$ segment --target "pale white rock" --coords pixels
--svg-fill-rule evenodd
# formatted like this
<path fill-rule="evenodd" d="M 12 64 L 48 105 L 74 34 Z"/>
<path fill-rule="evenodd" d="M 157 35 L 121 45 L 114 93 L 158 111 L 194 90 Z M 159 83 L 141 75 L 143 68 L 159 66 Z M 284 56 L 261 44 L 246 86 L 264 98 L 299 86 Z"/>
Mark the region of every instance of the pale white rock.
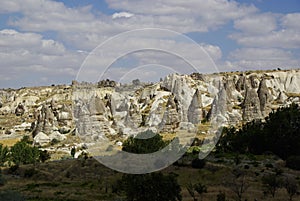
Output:
<path fill-rule="evenodd" d="M 55 131 L 53 132 L 49 135 L 50 141 L 54 140 L 53 139 L 59 140 L 57 141 L 62 141 L 67 139 L 68 138 L 64 135 L 60 134 L 61 133 L 57 131 Z"/>
<path fill-rule="evenodd" d="M 186 130 L 190 131 L 195 129 L 195 127 L 193 123 L 189 122 L 180 122 L 179 125 L 179 129 L 182 130 Z"/>
<path fill-rule="evenodd" d="M 46 145 L 51 141 L 50 137 L 45 134 L 46 133 L 40 132 L 35 136 L 33 141 L 34 145 L 38 145 L 42 146 Z"/>
<path fill-rule="evenodd" d="M 116 144 L 116 145 L 121 147 L 123 144 L 121 141 L 117 141 Z"/>
<path fill-rule="evenodd" d="M 31 123 L 27 123 L 25 122 L 20 125 L 13 126 L 15 127 L 13 128 L 17 131 L 23 131 L 27 129 L 30 129 L 31 127 Z"/>
<path fill-rule="evenodd" d="M 80 150 L 78 151 L 74 154 L 74 158 L 77 159 L 83 152 L 84 151 Z"/>
<path fill-rule="evenodd" d="M 1 108 L 0 109 L 0 113 L 4 115 L 11 114 L 13 111 L 14 110 L 10 107 L 6 105 L 7 106 L 5 106 Z"/>
<path fill-rule="evenodd" d="M 214 99 L 215 98 L 209 97 L 206 95 L 202 94 L 202 105 L 203 107 L 207 107 L 207 106 L 211 105 Z"/>

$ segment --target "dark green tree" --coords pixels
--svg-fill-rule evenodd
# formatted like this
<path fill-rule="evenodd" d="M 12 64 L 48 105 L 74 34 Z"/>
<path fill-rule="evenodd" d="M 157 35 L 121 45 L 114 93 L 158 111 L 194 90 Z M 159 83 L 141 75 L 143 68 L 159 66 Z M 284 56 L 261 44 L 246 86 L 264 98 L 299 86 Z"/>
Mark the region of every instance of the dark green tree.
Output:
<path fill-rule="evenodd" d="M 3 166 L 6 161 L 8 161 L 9 157 L 9 150 L 7 146 L 2 146 L 4 145 L 0 144 L 0 166 Z"/>
<path fill-rule="evenodd" d="M 285 179 L 284 183 L 284 187 L 289 195 L 289 199 L 290 201 L 294 199 L 292 198 L 297 194 L 298 188 L 297 180 L 293 177 L 291 176 L 287 176 Z"/>
<path fill-rule="evenodd" d="M 159 172 L 157 173 L 135 175 L 125 174 L 120 181 L 121 185 L 122 183 L 121 188 L 124 192 L 126 196 L 127 201 L 176 201 L 182 199 L 181 194 L 181 189 L 177 181 L 177 175 L 171 173 L 166 175 Z M 152 153 L 162 149 L 166 146 L 167 142 L 164 142 L 161 136 L 152 132 L 153 131 L 148 130 L 148 131 L 140 133 L 135 137 L 129 137 L 123 144 L 123 150 L 129 152 L 133 153 L 140 154 Z"/>
<path fill-rule="evenodd" d="M 76 151 L 75 147 L 72 147 L 71 151 L 71 155 L 74 159 Z"/>
<path fill-rule="evenodd" d="M 51 157 L 48 151 L 46 150 L 42 150 L 44 151 L 40 151 L 39 156 L 39 161 L 41 161 L 43 163 L 51 158 Z"/>
<path fill-rule="evenodd" d="M 25 142 L 20 142 L 22 141 L 18 142 L 13 146 L 11 147 L 10 151 L 11 153 L 10 158 L 13 163 L 18 166 L 22 164 L 33 164 L 39 161 L 40 152 L 38 148 L 36 147 L 32 147 Z"/>
<path fill-rule="evenodd" d="M 286 159 L 292 155 L 300 155 L 300 149 L 297 147 L 300 147 L 300 108 L 297 104 L 293 104 L 288 107 L 280 108 L 276 111 L 271 112 L 268 117 L 265 118 L 265 121 L 255 120 L 251 122 L 246 123 L 239 129 L 232 127 L 223 129 L 223 132 L 217 146 L 217 152 L 227 152 L 261 154 L 267 151 L 270 151 L 284 159 Z"/>
<path fill-rule="evenodd" d="M 122 188 L 125 193 L 127 201 L 179 201 L 182 199 L 181 194 L 181 190 L 180 186 L 177 181 L 177 175 L 173 174 L 164 175 L 161 173 L 150 173 L 152 174 L 133 175 L 127 174 L 122 177 Z"/>
<path fill-rule="evenodd" d="M 266 149 L 278 155 L 284 159 L 292 155 L 300 155 L 300 108 L 297 104 L 293 104 L 288 107 L 281 108 L 274 112 L 270 113 L 270 115 L 266 118 L 266 122 L 264 128 L 265 141 L 266 141 L 265 145 Z"/>
<path fill-rule="evenodd" d="M 144 132 L 139 133 L 136 137 L 131 136 L 126 140 L 124 141 L 122 150 L 127 152 L 143 154 L 156 152 L 165 147 L 168 143 L 164 141 L 163 140 L 161 135 L 154 133 L 150 130 L 148 130 Z"/>
<path fill-rule="evenodd" d="M 187 189 L 189 193 L 192 197 L 194 201 L 197 201 L 196 192 L 198 193 L 202 201 L 202 195 L 205 193 L 207 193 L 207 186 L 199 182 L 199 183 L 194 184 L 190 183 L 188 184 Z"/>
<path fill-rule="evenodd" d="M 271 174 L 263 176 L 262 181 L 266 190 L 267 193 L 272 194 L 270 195 L 274 198 L 277 191 L 283 184 L 282 180 L 278 175 L 274 174 Z"/>

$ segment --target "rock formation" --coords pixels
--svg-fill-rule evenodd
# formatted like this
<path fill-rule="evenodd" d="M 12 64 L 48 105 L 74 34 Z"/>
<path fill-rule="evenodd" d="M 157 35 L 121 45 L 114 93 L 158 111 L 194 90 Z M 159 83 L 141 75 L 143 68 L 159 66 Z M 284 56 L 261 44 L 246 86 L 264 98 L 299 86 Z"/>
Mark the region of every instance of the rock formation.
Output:
<path fill-rule="evenodd" d="M 130 84 L 122 85 L 109 80 L 104 80 L 94 84 L 86 83 L 72 82 L 72 86 L 60 85 L 49 87 L 40 87 L 24 88 L 16 90 L 10 89 L 0 89 L 0 124 L 2 133 L 8 133 L 12 136 L 24 134 L 33 135 L 36 144 L 46 144 L 55 139 L 63 142 L 71 136 L 77 134 L 83 142 L 94 143 L 109 138 L 121 141 L 129 135 L 134 135 L 147 129 L 151 129 L 161 133 L 170 133 L 184 130 L 193 131 L 198 129 L 199 123 L 207 121 L 207 126 L 219 121 L 220 125 L 239 124 L 246 121 L 264 118 L 272 110 L 282 106 L 286 106 L 294 102 L 300 104 L 300 70 L 292 70 L 288 71 L 240 72 L 223 73 L 182 75 L 174 74 L 169 75 L 157 83 L 152 84 L 134 81 L 135 85 Z"/>
<path fill-rule="evenodd" d="M 194 95 L 190 105 L 188 109 L 188 121 L 194 124 L 200 124 L 202 119 L 203 112 L 202 111 L 202 103 L 201 92 L 197 89 Z"/>

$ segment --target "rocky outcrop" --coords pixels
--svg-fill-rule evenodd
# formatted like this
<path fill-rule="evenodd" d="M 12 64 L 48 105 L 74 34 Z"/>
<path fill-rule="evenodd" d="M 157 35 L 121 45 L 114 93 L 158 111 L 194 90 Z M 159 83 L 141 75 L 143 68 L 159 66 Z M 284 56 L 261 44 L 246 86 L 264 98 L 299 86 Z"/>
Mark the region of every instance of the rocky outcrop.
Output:
<path fill-rule="evenodd" d="M 176 103 L 176 99 L 175 97 L 171 95 L 168 100 L 166 105 L 166 109 L 163 116 L 162 120 L 159 126 L 160 130 L 164 132 L 173 132 L 179 125 L 180 119 L 179 121 L 178 109 Z"/>
<path fill-rule="evenodd" d="M 268 108 L 266 107 L 269 107 L 269 104 L 272 100 L 271 94 L 270 94 L 266 83 L 266 79 L 263 78 L 260 83 L 259 86 L 257 93 L 258 93 L 259 100 L 260 104 L 260 109 L 263 117 L 264 115 L 265 117 Z"/>
<path fill-rule="evenodd" d="M 246 121 L 263 118 L 273 109 L 293 103 L 300 103 L 300 70 L 293 70 L 289 71 L 241 72 L 206 74 L 195 73 L 190 76 L 186 75 L 171 74 L 157 83 L 152 84 L 135 81 L 134 84 L 119 84 L 109 80 L 104 80 L 94 84 L 73 82 L 72 86 L 60 85 L 62 86 L 24 88 L 16 90 L 9 89 L 0 90 L 0 101 L 3 105 L 0 109 L 0 124 L 2 133 L 22 134 L 34 134 L 36 144 L 46 144 L 54 139 L 61 141 L 70 140 L 70 136 L 76 134 L 85 142 L 95 143 L 108 138 L 122 141 L 122 138 L 150 129 L 161 133 L 180 132 L 184 130 L 195 133 L 201 127 L 200 123 L 219 126 L 232 124 L 236 125 Z M 209 132 L 200 130 L 198 132 Z M 22 102 L 22 107 L 18 105 Z"/>
<path fill-rule="evenodd" d="M 39 132 L 34 138 L 33 144 L 36 145 L 40 146 L 44 146 L 49 144 L 51 140 L 49 136 L 42 132 Z"/>
<path fill-rule="evenodd" d="M 25 112 L 25 108 L 23 104 L 21 103 L 20 102 L 15 110 L 15 114 L 18 116 L 22 116 Z"/>
<path fill-rule="evenodd" d="M 203 114 L 202 107 L 202 103 L 201 92 L 197 89 L 194 95 L 190 105 L 188 109 L 188 121 L 194 124 L 200 124 L 202 119 Z"/>
<path fill-rule="evenodd" d="M 243 115 L 243 120 L 248 121 L 250 121 L 254 119 L 261 119 L 262 117 L 260 105 L 260 100 L 256 91 L 256 90 L 248 86 L 247 85 L 245 92 L 245 96 L 244 101 L 242 105 L 243 111 L 242 109 Z"/>

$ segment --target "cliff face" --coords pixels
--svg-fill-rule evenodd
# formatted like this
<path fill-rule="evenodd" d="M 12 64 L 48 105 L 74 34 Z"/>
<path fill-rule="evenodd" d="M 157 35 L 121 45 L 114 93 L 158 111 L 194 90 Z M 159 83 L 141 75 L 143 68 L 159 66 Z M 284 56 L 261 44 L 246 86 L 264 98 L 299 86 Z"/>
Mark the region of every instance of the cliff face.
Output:
<path fill-rule="evenodd" d="M 243 73 L 225 73 L 206 75 L 199 74 L 185 75 L 171 74 L 159 83 L 149 84 L 135 83 L 135 85 L 125 85 L 121 86 L 114 83 L 107 85 L 99 84 L 80 84 L 75 82 L 70 86 L 37 87 L 33 88 L 24 88 L 17 90 L 0 90 L 0 139 L 8 138 L 15 135 L 20 136 L 25 133 L 32 134 L 36 138 L 35 143 L 40 144 L 46 144 L 54 139 L 66 140 L 67 136 L 76 132 L 83 137 L 85 141 L 93 141 L 107 137 L 114 138 L 128 136 L 147 129 L 165 133 L 175 132 L 179 129 L 197 129 L 201 121 L 213 121 L 217 118 L 222 120 L 222 124 L 238 124 L 244 121 L 249 121 L 262 118 L 269 114 L 273 109 L 293 103 L 300 103 L 300 70 L 292 70 L 288 71 L 251 72 Z"/>

